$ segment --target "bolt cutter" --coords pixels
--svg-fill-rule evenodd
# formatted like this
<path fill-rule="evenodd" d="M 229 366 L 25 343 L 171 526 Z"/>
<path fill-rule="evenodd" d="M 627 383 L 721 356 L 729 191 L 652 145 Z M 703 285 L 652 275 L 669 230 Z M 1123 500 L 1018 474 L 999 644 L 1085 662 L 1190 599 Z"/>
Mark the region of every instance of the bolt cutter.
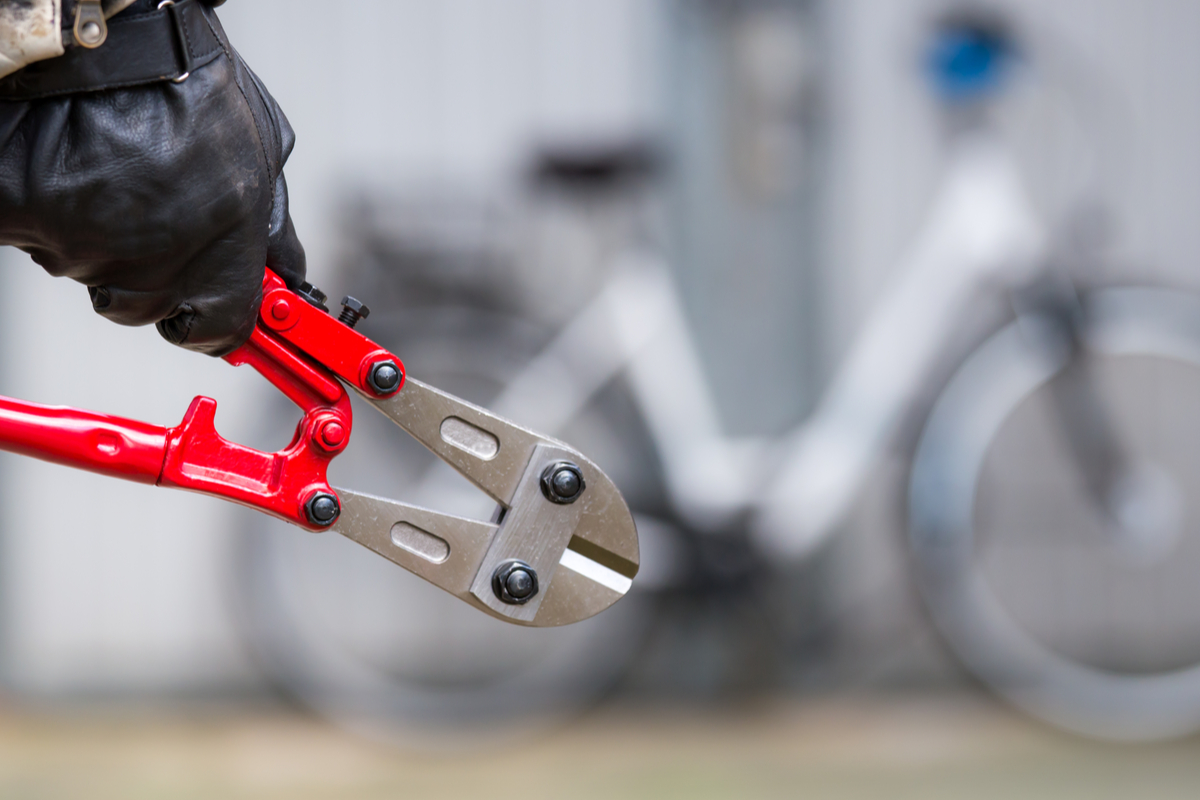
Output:
<path fill-rule="evenodd" d="M 257 324 L 247 342 L 224 358 L 230 365 L 251 365 L 304 412 L 289 446 L 268 454 L 224 439 L 214 428 L 215 400 L 196 396 L 179 426 L 166 427 L 73 408 L 51 407 L 0 397 L 0 449 L 124 479 L 200 492 L 245 505 L 311 531 L 334 530 L 495 617 L 525 626 L 557 626 L 585 619 L 608 607 L 627 592 L 640 564 L 637 534 L 630 512 L 615 485 L 594 463 L 566 444 L 532 432 L 406 375 L 402 360 L 353 329 L 370 310 L 350 297 L 337 319 L 327 311 L 324 294 L 305 283 L 298 294 L 267 269 Z M 347 387 L 499 503 L 494 521 L 472 520 L 328 485 L 326 468 L 348 445 L 354 424 Z"/>

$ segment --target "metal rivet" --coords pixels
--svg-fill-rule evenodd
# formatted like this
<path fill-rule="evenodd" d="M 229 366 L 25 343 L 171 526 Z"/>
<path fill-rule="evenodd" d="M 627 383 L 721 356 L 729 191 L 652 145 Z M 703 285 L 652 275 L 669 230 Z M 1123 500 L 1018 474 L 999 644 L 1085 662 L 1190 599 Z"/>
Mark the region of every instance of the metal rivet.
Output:
<path fill-rule="evenodd" d="M 271 317 L 277 321 L 282 322 L 286 320 L 291 312 L 290 304 L 284 299 L 280 299 L 275 301 L 271 308 Z"/>
<path fill-rule="evenodd" d="M 75 14 L 72 31 L 76 43 L 84 48 L 93 49 L 101 46 L 107 39 L 108 31 L 101 0 L 76 0 L 75 7 Z"/>
<path fill-rule="evenodd" d="M 81 28 L 80 32 L 82 41 L 86 44 L 95 44 L 99 42 L 102 31 L 99 25 L 95 22 L 87 22 Z"/>

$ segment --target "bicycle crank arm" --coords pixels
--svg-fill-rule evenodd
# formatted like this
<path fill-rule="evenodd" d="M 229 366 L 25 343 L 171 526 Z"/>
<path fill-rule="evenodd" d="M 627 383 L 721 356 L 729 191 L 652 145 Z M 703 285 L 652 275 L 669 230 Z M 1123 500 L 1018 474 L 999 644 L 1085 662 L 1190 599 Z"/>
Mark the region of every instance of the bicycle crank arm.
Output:
<path fill-rule="evenodd" d="M 520 427 L 489 412 L 408 377 L 402 391 L 384 400 L 361 393 L 373 406 L 500 504 L 499 522 L 483 523 L 341 489 L 342 515 L 333 529 L 491 614 L 515 623 L 540 627 L 560 625 L 586 618 L 608 607 L 627 592 L 639 566 L 638 540 L 632 517 L 615 485 L 594 463 L 569 446 Z M 519 596 L 525 583 L 530 594 Z"/>

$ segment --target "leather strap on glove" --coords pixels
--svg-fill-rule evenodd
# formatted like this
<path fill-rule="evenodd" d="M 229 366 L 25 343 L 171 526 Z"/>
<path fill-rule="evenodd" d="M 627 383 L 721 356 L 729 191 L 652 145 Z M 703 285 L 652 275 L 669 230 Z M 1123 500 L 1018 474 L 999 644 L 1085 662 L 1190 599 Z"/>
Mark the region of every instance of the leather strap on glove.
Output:
<path fill-rule="evenodd" d="M 87 91 L 134 86 L 166 80 L 182 81 L 194 70 L 204 66 L 222 53 L 223 48 L 207 21 L 200 0 L 172 0 L 150 10 L 132 9 L 106 22 L 97 46 L 91 47 L 76 45 L 68 47 L 62 56 L 32 64 L 0 81 L 0 99 L 31 99 Z M 64 24 L 64 40 L 75 36 L 68 17 Z"/>

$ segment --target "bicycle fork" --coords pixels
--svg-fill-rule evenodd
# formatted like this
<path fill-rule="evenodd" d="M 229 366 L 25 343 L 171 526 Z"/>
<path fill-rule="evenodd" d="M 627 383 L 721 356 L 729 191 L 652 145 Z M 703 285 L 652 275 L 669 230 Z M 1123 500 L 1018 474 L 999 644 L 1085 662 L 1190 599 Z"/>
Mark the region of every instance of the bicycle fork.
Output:
<path fill-rule="evenodd" d="M 1014 307 L 1031 343 L 1061 366 L 1048 385 L 1052 407 L 1086 496 L 1108 524 L 1104 527 L 1112 545 L 1126 556 L 1142 561 L 1167 551 L 1178 533 L 1176 490 L 1170 477 L 1154 464 L 1138 457 L 1120 432 L 1112 409 L 1104 400 L 1098 388 L 1100 378 L 1089 346 L 1087 311 L 1069 279 L 1052 280 L 1032 289 L 1033 303 L 1025 296 L 1014 294 Z"/>

